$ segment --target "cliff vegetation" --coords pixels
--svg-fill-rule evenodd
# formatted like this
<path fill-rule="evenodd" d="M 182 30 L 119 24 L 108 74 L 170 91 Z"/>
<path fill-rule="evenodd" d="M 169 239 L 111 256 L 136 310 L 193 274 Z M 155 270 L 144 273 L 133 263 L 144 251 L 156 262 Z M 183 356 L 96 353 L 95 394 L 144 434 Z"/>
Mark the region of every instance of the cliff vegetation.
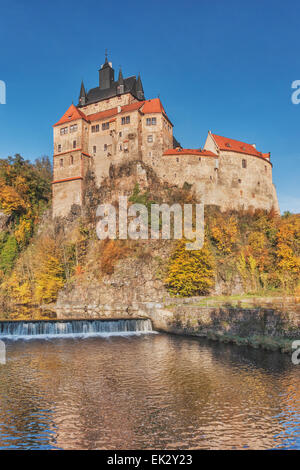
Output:
<path fill-rule="evenodd" d="M 198 251 L 186 251 L 183 240 L 173 241 L 97 240 L 95 228 L 95 208 L 99 200 L 116 204 L 118 193 L 127 194 L 131 203 L 137 202 L 145 204 L 150 212 L 152 202 L 180 203 L 195 202 L 195 197 L 188 183 L 181 188 L 160 183 L 151 169 L 143 165 L 142 179 L 139 183 L 132 162 L 128 168 L 112 169 L 110 178 L 105 181 L 100 189 L 95 188 L 92 174 L 86 192 L 86 208 L 79 216 L 70 214 L 69 218 L 53 221 L 51 217 L 51 166 L 47 157 L 30 164 L 19 155 L 0 161 L 0 302 L 27 305 L 49 304 L 55 302 L 61 289 L 71 289 L 79 283 L 109 283 L 110 278 L 122 263 L 127 263 L 129 259 L 139 259 L 143 263 L 156 262 L 156 271 L 152 273 L 154 278 L 159 280 L 164 291 L 172 296 L 188 297 L 198 295 L 244 293 L 266 294 L 283 293 L 300 294 L 300 215 L 287 213 L 280 217 L 275 212 L 255 211 L 240 212 L 230 211 L 222 214 L 217 207 L 209 206 L 205 208 L 205 243 L 203 249 Z"/>

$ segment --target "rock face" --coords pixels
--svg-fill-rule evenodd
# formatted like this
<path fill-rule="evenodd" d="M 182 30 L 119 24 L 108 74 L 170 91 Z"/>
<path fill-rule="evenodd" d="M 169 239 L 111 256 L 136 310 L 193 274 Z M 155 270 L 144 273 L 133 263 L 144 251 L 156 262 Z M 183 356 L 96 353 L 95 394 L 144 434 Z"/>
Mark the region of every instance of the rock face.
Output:
<path fill-rule="evenodd" d="M 1 211 L 0 212 L 0 231 L 6 229 L 10 219 L 10 216 Z"/>

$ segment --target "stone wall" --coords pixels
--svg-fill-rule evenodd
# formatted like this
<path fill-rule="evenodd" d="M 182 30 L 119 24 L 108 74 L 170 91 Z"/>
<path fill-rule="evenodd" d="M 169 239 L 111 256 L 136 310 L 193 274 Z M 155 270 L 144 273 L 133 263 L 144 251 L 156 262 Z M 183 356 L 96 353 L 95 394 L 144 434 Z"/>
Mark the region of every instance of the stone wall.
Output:
<path fill-rule="evenodd" d="M 127 290 L 128 296 L 113 298 L 99 290 L 95 296 L 95 286 L 91 286 L 86 292 L 84 298 L 81 293 L 77 296 L 65 297 L 61 296 L 55 308 L 57 317 L 61 319 L 76 318 L 121 318 L 143 317 L 150 318 L 155 330 L 169 333 L 200 337 L 246 345 L 285 352 L 291 352 L 291 344 L 293 340 L 300 340 L 300 308 L 299 299 L 274 299 L 247 300 L 247 304 L 233 305 L 211 305 L 209 301 L 202 297 L 185 299 L 163 298 L 156 289 L 154 285 L 148 285 L 149 293 L 152 291 L 154 300 L 146 299 L 142 301 Z"/>

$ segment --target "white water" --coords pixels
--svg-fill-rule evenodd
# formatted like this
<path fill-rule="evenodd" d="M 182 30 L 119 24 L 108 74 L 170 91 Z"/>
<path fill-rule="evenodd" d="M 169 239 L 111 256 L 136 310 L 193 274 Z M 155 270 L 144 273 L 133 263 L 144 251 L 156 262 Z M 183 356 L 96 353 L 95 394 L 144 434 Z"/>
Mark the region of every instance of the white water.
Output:
<path fill-rule="evenodd" d="M 148 319 L 124 319 L 120 320 L 81 320 L 59 321 L 28 321 L 0 322 L 0 339 L 6 338 L 15 340 L 20 339 L 76 338 L 84 338 L 98 336 L 104 337 L 115 336 L 119 336 L 138 335 L 142 334 L 153 333 L 151 321 Z"/>

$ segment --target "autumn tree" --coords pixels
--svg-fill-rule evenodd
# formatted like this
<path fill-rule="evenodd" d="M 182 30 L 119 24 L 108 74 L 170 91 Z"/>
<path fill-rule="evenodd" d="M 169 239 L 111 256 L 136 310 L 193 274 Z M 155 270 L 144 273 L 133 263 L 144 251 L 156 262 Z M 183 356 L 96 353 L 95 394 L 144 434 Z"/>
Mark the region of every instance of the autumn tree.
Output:
<path fill-rule="evenodd" d="M 201 250 L 186 250 L 185 240 L 181 240 L 177 245 L 175 250 L 169 261 L 167 276 L 165 280 L 165 284 L 169 292 L 174 295 L 185 297 L 199 295 L 207 295 L 213 286 L 215 277 L 215 269 L 213 256 L 208 244 L 206 242 Z"/>

